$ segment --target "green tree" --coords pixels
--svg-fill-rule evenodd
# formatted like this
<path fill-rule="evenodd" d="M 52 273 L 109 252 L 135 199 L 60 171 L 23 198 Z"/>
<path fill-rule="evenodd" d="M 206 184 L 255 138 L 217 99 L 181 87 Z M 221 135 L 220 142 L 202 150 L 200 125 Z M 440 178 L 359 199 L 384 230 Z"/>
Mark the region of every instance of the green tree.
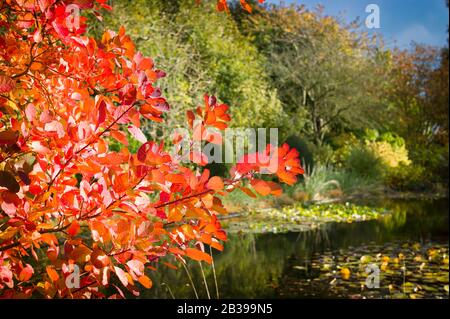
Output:
<path fill-rule="evenodd" d="M 243 30 L 254 37 L 254 42 L 267 57 L 267 68 L 273 79 L 273 85 L 277 88 L 285 110 L 289 115 L 291 129 L 309 134 L 316 145 L 322 145 L 327 136 L 332 135 L 342 129 L 349 128 L 360 128 L 376 122 L 376 115 L 380 109 L 379 88 L 385 81 L 377 66 L 379 56 L 383 51 L 375 46 L 377 42 L 358 31 L 358 23 L 344 25 L 335 18 L 324 16 L 320 7 L 314 11 L 308 11 L 302 6 L 274 6 L 265 10 L 261 9 L 254 15 L 250 17 L 240 14 L 235 15 Z"/>
<path fill-rule="evenodd" d="M 214 2 L 206 2 L 197 7 L 195 0 L 161 1 L 139 0 L 135 1 L 119 0 L 115 4 L 116 10 L 106 18 L 106 24 L 115 27 L 123 23 L 139 49 L 145 54 L 154 57 L 155 62 L 163 71 L 176 75 L 161 81 L 161 88 L 172 109 L 165 125 L 172 127 L 185 126 L 184 116 L 186 110 L 200 104 L 204 92 L 215 94 L 221 101 L 230 105 L 233 118 L 232 127 L 282 127 L 284 118 L 281 105 L 276 90 L 270 88 L 268 75 L 264 71 L 264 58 L 250 41 L 240 33 L 232 17 L 216 11 Z M 160 126 L 147 127 L 147 132 L 151 135 L 158 134 Z M 206 15 L 205 10 L 210 11 Z"/>

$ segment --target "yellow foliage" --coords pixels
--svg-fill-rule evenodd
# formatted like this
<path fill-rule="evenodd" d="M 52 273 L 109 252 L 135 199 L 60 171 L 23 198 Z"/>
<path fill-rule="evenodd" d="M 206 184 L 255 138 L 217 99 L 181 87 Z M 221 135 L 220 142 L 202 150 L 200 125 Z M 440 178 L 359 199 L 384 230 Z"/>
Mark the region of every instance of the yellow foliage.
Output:
<path fill-rule="evenodd" d="M 383 163 L 389 167 L 397 167 L 401 164 L 408 166 L 412 163 L 411 162 L 408 156 L 408 151 L 404 145 L 400 146 L 393 145 L 385 141 L 378 141 L 376 142 L 369 142 L 368 145 L 369 149 L 378 157 L 382 160 Z"/>

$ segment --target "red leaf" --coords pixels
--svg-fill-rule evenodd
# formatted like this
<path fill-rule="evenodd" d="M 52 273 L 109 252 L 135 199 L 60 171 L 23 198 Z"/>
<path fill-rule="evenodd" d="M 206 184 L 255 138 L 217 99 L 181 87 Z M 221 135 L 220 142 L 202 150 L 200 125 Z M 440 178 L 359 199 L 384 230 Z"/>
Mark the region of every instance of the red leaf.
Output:
<path fill-rule="evenodd" d="M 151 143 L 147 142 L 148 143 L 143 144 L 139 149 L 137 153 L 137 157 L 139 161 L 144 162 L 145 162 L 147 155 L 147 154 L 151 148 Z"/>
<path fill-rule="evenodd" d="M 6 145 L 11 145 L 16 143 L 18 139 L 19 135 L 18 132 L 11 130 L 8 130 L 0 132 L 0 146 L 1 144 Z"/>
<path fill-rule="evenodd" d="M 107 106 L 105 101 L 103 100 L 102 100 L 99 105 L 98 108 L 98 117 L 96 126 L 96 130 L 104 121 L 105 123 L 106 117 L 106 108 Z"/>
<path fill-rule="evenodd" d="M 0 94 L 8 93 L 9 92 L 13 90 L 16 84 L 16 83 L 13 79 L 9 77 L 4 75 L 0 75 Z"/>
<path fill-rule="evenodd" d="M 73 221 L 67 230 L 68 234 L 72 237 L 76 236 L 79 232 L 80 230 L 80 226 L 77 220 Z"/>

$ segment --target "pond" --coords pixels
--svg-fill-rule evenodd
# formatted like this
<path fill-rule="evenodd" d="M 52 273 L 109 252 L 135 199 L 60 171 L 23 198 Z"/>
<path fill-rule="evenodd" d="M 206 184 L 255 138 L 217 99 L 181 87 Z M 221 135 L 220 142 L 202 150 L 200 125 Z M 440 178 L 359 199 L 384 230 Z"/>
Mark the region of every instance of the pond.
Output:
<path fill-rule="evenodd" d="M 449 274 L 448 267 L 449 216 L 448 199 L 430 200 L 391 200 L 382 199 L 368 204 L 378 207 L 384 207 L 393 212 L 376 220 L 352 223 L 328 223 L 314 230 L 276 234 L 231 234 L 223 252 L 214 251 L 214 269 L 208 265 L 189 261 L 187 269 L 180 267 L 177 271 L 161 265 L 152 275 L 154 287 L 143 294 L 141 298 L 196 298 L 196 294 L 201 298 L 215 297 L 227 298 L 448 298 L 448 288 Z M 377 275 L 379 287 L 375 284 Z"/>

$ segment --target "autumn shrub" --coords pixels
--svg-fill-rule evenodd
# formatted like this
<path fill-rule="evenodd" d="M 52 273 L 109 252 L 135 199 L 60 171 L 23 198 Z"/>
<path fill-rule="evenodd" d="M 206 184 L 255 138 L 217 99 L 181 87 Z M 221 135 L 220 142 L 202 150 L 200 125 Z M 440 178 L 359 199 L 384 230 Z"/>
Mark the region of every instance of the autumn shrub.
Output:
<path fill-rule="evenodd" d="M 282 188 L 276 182 L 262 180 L 258 175 L 268 170 L 282 182 L 292 185 L 302 170 L 297 152 L 287 146 L 270 145 L 256 154 L 247 154 L 232 168 L 228 180 L 213 175 L 205 168 L 205 155 L 194 151 L 186 153 L 167 153 L 161 140 L 150 141 L 140 128 L 141 122 L 150 121 L 155 125 L 164 121 L 165 114 L 172 110 L 156 84 L 167 74 L 155 67 L 153 60 L 139 52 L 123 27 L 116 32 L 107 29 L 99 40 L 85 35 L 87 21 L 84 14 L 75 24 L 73 6 L 98 16 L 110 8 L 106 0 L 38 1 L 9 0 L 0 2 L 0 298 L 124 298 L 125 292 L 138 297 L 140 288 L 153 286 L 149 271 L 159 262 L 170 256 L 183 263 L 189 258 L 201 262 L 212 263 L 212 258 L 205 250 L 205 245 L 222 251 L 226 235 L 218 219 L 218 215 L 226 213 L 220 198 L 239 188 L 249 196 L 281 195 Z M 186 114 L 186 122 L 197 142 L 211 141 L 208 128 L 225 129 L 231 119 L 228 106 L 218 102 L 214 96 L 204 95 L 203 105 Z M 269 167 L 260 160 L 261 155 L 276 160 L 277 165 Z M 226 11 L 226 1 L 218 0 L 218 8 Z M 179 147 L 182 140 L 175 134 L 173 143 Z M 112 148 L 111 140 L 121 143 Z M 248 3 L 241 1 L 242 5 L 249 11 Z"/>

